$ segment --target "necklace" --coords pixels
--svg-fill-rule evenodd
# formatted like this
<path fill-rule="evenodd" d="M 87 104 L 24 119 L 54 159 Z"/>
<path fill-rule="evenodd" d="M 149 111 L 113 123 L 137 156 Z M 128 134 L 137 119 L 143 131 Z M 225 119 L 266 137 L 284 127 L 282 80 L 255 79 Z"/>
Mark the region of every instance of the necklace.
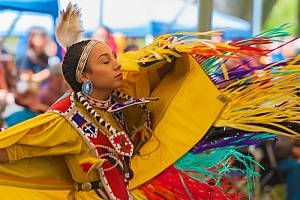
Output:
<path fill-rule="evenodd" d="M 86 99 L 91 106 L 94 107 L 95 107 L 107 110 L 111 105 L 111 95 L 108 100 L 102 101 L 98 100 L 89 96 L 86 96 Z"/>
<path fill-rule="evenodd" d="M 90 104 L 87 97 L 81 92 L 77 92 L 76 94 L 77 98 L 85 108 L 100 124 L 100 125 L 104 127 L 113 135 L 117 134 L 117 130 L 101 117 L 94 109 Z M 139 101 L 139 102 L 138 106 L 145 111 L 145 113 L 147 116 L 146 120 L 147 122 L 147 126 L 150 127 L 150 111 L 148 110 L 146 105 L 144 104 L 148 102 L 149 101 Z M 130 96 L 126 94 L 124 94 L 118 91 L 113 91 L 112 94 L 112 96 L 115 96 L 126 101 L 133 102 L 133 98 Z M 129 105 L 125 103 L 123 103 L 121 104 L 127 105 Z M 111 103 L 111 97 L 110 98 L 109 97 Z M 124 106 L 124 108 L 126 107 L 128 106 Z M 100 101 L 98 100 L 97 100 L 95 101 Z"/>

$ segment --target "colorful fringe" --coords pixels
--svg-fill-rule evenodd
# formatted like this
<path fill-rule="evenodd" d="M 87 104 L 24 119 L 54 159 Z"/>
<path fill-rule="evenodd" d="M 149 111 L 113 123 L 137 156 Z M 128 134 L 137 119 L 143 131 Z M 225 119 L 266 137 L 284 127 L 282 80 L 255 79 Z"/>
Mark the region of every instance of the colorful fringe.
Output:
<path fill-rule="evenodd" d="M 196 38 L 200 36 L 210 36 L 219 33 L 215 31 L 201 33 L 188 33 L 182 32 L 174 34 L 167 34 L 158 38 L 150 45 L 133 54 L 129 53 L 125 57 L 128 63 L 137 63 L 142 67 L 150 68 L 157 63 L 163 61 L 170 62 L 173 57 L 181 57 L 180 53 L 188 53 L 194 57 L 212 81 L 229 100 L 224 110 L 203 139 L 175 163 L 147 183 L 132 191 L 133 196 L 139 199 L 209 199 L 215 200 L 220 199 L 235 199 L 250 198 L 249 193 L 255 186 L 255 180 L 259 175 L 254 169 L 254 165 L 261 167 L 251 156 L 240 152 L 241 148 L 256 144 L 263 140 L 275 140 L 275 135 L 286 135 L 292 137 L 299 137 L 300 129 L 298 124 L 300 120 L 299 109 L 299 95 L 300 83 L 298 79 L 300 75 L 300 56 L 289 60 L 260 66 L 251 66 L 249 63 L 252 56 L 266 56 L 273 49 L 262 49 L 258 46 L 278 41 L 279 37 L 287 36 L 285 29 L 291 26 L 287 24 L 265 32 L 247 40 L 234 41 L 227 44 L 221 43 L 215 43 L 210 40 Z M 235 183 L 244 180 L 247 184 L 246 193 L 240 193 L 235 187 Z M 234 68 L 227 69 L 226 62 L 233 59 L 237 64 Z"/>
<path fill-rule="evenodd" d="M 274 140 L 275 135 L 267 134 L 258 134 L 252 133 L 244 135 L 237 133 L 231 136 L 217 139 L 203 139 L 192 149 L 172 166 L 150 181 L 141 186 L 136 190 L 133 191 L 133 195 L 138 199 L 200 199 L 223 200 L 227 199 L 234 200 L 249 198 L 250 191 L 255 187 L 255 179 L 260 176 L 254 169 L 254 165 L 261 166 L 253 159 L 251 155 L 244 154 L 240 152 L 241 148 L 251 145 L 263 140 Z M 245 182 L 244 193 L 235 188 L 235 184 Z"/>
<path fill-rule="evenodd" d="M 289 61 L 285 61 L 271 64 L 268 65 L 257 73 L 234 82 L 221 90 L 224 95 L 228 97 L 230 101 L 221 114 L 219 118 L 214 125 L 217 127 L 229 127 L 254 132 L 264 132 L 296 137 L 300 135 L 298 131 L 292 130 L 299 125 L 298 124 L 300 119 L 299 111 L 300 111 L 298 94 L 300 87 L 300 83 L 298 79 L 300 76 L 300 71 L 299 66 L 300 56 L 299 56 Z M 288 124 L 292 126 L 287 126 Z"/>

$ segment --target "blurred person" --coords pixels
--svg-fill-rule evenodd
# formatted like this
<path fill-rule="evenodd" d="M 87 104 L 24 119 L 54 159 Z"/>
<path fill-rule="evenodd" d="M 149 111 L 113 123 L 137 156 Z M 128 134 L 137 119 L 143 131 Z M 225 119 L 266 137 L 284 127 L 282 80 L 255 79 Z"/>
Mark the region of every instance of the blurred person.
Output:
<path fill-rule="evenodd" d="M 127 45 L 124 51 L 124 52 L 133 51 L 138 51 L 139 50 L 139 46 L 138 46 L 135 44 L 131 44 Z"/>
<path fill-rule="evenodd" d="M 55 65 L 61 62 L 61 60 L 58 56 L 57 54 L 58 50 L 58 48 L 59 48 L 57 44 L 53 39 L 49 39 L 49 40 L 46 46 L 45 47 L 45 52 L 48 56 L 49 57 L 48 60 L 48 65 L 51 66 Z"/>
<path fill-rule="evenodd" d="M 4 111 L 6 107 L 6 103 L 5 99 L 1 98 L 0 99 L 0 128 L 3 127 L 4 123 L 4 120 L 1 114 L 3 111 L 4 113 Z"/>
<path fill-rule="evenodd" d="M 103 42 L 109 45 L 112 49 L 114 54 L 117 55 L 117 46 L 115 41 L 114 38 L 113 34 L 108 27 L 104 26 L 99 26 L 101 27 L 96 28 L 91 37 L 91 39 L 95 39 Z"/>
<path fill-rule="evenodd" d="M 261 148 L 263 152 L 263 157 L 260 163 L 266 170 L 261 171 L 262 179 L 268 175 L 272 169 L 276 172 L 272 177 L 271 176 L 266 184 L 272 185 L 286 183 L 286 196 L 287 200 L 300 200 L 300 191 L 298 187 L 300 183 L 300 145 L 299 140 L 285 136 L 279 135 L 281 136 L 277 136 L 275 145 L 269 141 L 260 143 L 257 147 Z M 271 152 L 270 151 L 269 147 L 272 147 Z"/>
<path fill-rule="evenodd" d="M 273 62 L 280 61 L 291 58 L 295 57 L 299 52 L 299 48 L 297 46 L 297 42 L 299 42 L 300 41 L 299 38 L 298 38 L 294 36 L 287 36 L 282 39 L 282 42 L 278 42 L 272 47 L 276 50 L 272 51 L 269 56 L 272 61 Z"/>
<path fill-rule="evenodd" d="M 49 39 L 49 37 L 43 27 L 32 27 L 29 31 L 27 40 L 26 49 L 24 53 L 20 58 L 18 65 L 19 75 L 20 80 L 26 80 L 24 81 L 30 80 L 41 83 L 49 76 L 48 63 L 49 55 L 45 52 Z"/>
<path fill-rule="evenodd" d="M 64 79 L 63 76 L 61 69 L 61 63 L 60 63 L 49 67 L 50 73 L 49 77 L 45 80 L 45 84 L 42 85 L 39 94 L 40 102 L 50 107 L 55 101 L 57 101 L 59 97 L 60 97 L 69 89 L 68 85 Z"/>
<path fill-rule="evenodd" d="M 297 54 L 298 56 L 299 50 L 296 44 L 297 44 L 297 41 L 299 41 L 299 38 L 297 38 L 294 36 L 288 36 L 284 38 L 283 43 L 285 43 L 285 45 L 280 48 L 282 56 L 283 56 L 283 59 L 287 59 L 295 57 Z"/>
<path fill-rule="evenodd" d="M 6 92 L 8 91 L 8 86 L 6 81 L 5 74 L 6 74 L 5 71 L 4 67 L 0 64 L 0 90 L 2 90 Z"/>
<path fill-rule="evenodd" d="M 280 152 L 281 155 L 283 151 L 288 153 L 282 157 L 282 158 L 278 160 L 278 169 L 285 175 L 286 179 L 287 186 L 286 193 L 287 200 L 299 200 L 300 198 L 300 191 L 298 187 L 300 184 L 300 145 L 299 140 L 291 138 L 285 136 L 281 136 L 279 139 L 283 140 L 287 140 L 285 144 L 280 146 L 281 147 L 278 146 L 277 152 Z M 277 146 L 276 144 L 275 149 L 276 150 Z M 275 157 L 277 153 L 275 151 Z"/>
<path fill-rule="evenodd" d="M 140 48 L 137 43 L 137 38 L 133 37 L 134 38 L 129 38 L 131 39 L 127 42 L 127 46 L 125 47 L 124 52 L 132 51 L 136 51 L 140 49 Z"/>
<path fill-rule="evenodd" d="M 11 92 L 15 87 L 17 79 L 17 71 L 16 64 L 14 56 L 9 53 L 3 49 L 0 48 L 0 89 L 5 89 L 9 92 Z"/>
<path fill-rule="evenodd" d="M 119 32 L 115 32 L 117 33 L 114 33 L 114 38 L 116 43 L 117 49 L 117 56 L 118 56 L 126 52 L 131 51 L 135 51 L 139 50 L 139 46 L 136 43 L 136 38 L 130 38 L 130 43 L 128 42 L 128 38 L 123 34 Z"/>
<path fill-rule="evenodd" d="M 46 106 L 40 103 L 38 95 L 39 93 L 39 85 L 36 83 L 32 81 L 18 81 L 16 87 L 15 95 L 15 99 L 13 103 L 9 104 L 7 104 L 5 109 L 3 113 L 2 114 L 2 118 L 4 119 L 5 125 L 6 127 L 10 127 L 26 120 L 34 117 L 41 113 L 46 111 Z"/>
<path fill-rule="evenodd" d="M 125 49 L 127 45 L 127 37 L 123 34 L 121 32 L 117 32 L 113 34 L 113 36 L 116 46 L 116 56 L 123 54 Z"/>
<path fill-rule="evenodd" d="M 11 102 L 12 93 L 14 90 L 16 86 L 17 77 L 17 73 L 14 56 L 8 53 L 8 52 L 1 48 L 3 44 L 3 39 L 0 39 L 0 128 L 2 125 L 4 120 L 1 116 L 1 114 L 4 110 L 7 104 Z"/>

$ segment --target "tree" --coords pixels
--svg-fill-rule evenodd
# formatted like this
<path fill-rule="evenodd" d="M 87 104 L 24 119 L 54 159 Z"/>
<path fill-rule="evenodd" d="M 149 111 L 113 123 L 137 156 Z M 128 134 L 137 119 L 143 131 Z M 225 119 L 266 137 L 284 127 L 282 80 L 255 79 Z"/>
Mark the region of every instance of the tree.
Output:
<path fill-rule="evenodd" d="M 262 0 L 263 4 L 263 9 L 261 23 L 262 21 L 262 30 L 265 30 L 277 27 L 285 23 L 295 23 L 296 25 L 290 30 L 291 34 L 300 35 L 300 28 L 297 24 L 300 18 L 300 0 L 288 0 L 288 4 L 286 0 Z M 252 23 L 253 11 L 253 0 L 214 0 L 214 9 L 219 10 L 223 12 L 246 20 Z"/>

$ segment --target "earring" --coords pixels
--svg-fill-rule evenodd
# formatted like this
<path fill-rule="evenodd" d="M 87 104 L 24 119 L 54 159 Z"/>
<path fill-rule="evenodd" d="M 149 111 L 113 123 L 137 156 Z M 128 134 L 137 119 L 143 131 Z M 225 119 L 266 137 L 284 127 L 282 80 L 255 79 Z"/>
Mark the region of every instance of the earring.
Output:
<path fill-rule="evenodd" d="M 89 80 L 85 81 L 82 85 L 82 93 L 85 95 L 89 95 L 92 91 L 93 86 L 91 81 Z"/>

